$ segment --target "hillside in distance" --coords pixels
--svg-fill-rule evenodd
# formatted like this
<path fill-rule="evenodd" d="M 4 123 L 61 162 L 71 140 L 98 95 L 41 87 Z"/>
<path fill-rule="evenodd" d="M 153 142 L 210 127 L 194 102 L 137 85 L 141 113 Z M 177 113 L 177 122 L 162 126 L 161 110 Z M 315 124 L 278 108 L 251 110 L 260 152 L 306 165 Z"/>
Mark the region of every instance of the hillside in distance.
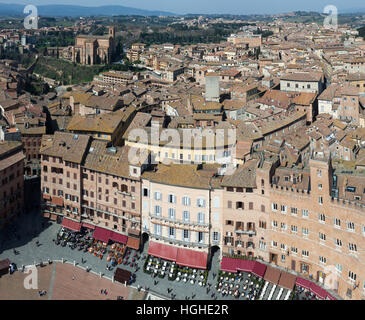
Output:
<path fill-rule="evenodd" d="M 108 16 L 129 15 L 152 16 L 171 16 L 176 15 L 174 13 L 156 10 L 154 11 L 122 6 L 117 5 L 111 6 L 88 7 L 75 5 L 37 5 L 38 15 L 43 16 L 59 17 L 62 16 L 74 17 L 87 16 Z M 22 16 L 26 15 L 23 12 L 26 5 L 12 4 L 8 4 L 0 3 L 0 16 Z"/>

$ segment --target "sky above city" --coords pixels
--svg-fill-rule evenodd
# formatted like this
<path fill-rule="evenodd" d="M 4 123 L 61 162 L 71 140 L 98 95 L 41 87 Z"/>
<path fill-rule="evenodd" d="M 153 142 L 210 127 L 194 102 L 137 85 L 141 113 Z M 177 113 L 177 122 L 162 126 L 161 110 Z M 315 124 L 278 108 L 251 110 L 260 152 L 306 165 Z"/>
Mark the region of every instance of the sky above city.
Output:
<path fill-rule="evenodd" d="M 213 13 L 252 14 L 259 13 L 263 14 L 292 12 L 297 10 L 322 12 L 326 5 L 335 5 L 341 13 L 342 10 L 361 9 L 365 9 L 365 3 L 361 0 L 308 0 L 304 1 L 282 0 L 198 0 L 61 0 L 57 1 L 53 0 L 0 0 L 0 3 L 13 3 L 38 5 L 51 4 L 64 4 L 88 6 L 115 5 L 119 5 L 150 10 L 162 10 L 180 14 L 193 13 L 204 13 L 208 14 Z"/>

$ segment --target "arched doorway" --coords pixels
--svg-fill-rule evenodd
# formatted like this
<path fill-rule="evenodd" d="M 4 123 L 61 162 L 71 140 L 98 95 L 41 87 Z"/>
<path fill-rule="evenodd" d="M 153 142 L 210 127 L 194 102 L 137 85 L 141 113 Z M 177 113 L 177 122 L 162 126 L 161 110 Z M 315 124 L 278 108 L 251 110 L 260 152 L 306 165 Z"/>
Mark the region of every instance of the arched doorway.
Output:
<path fill-rule="evenodd" d="M 144 251 L 145 249 L 149 244 L 149 234 L 145 232 L 143 232 L 142 235 L 141 250 Z"/>
<path fill-rule="evenodd" d="M 208 258 L 207 269 L 210 270 L 211 270 L 213 265 L 215 268 L 218 264 L 219 267 L 219 263 L 221 256 L 221 250 L 219 246 L 216 245 L 211 247 Z"/>

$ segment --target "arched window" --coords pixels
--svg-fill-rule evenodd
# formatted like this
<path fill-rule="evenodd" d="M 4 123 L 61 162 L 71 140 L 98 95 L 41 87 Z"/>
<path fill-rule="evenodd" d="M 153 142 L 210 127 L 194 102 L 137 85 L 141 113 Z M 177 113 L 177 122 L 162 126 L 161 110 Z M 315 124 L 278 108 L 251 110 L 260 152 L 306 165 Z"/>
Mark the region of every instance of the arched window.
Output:
<path fill-rule="evenodd" d="M 127 185 L 123 184 L 121 186 L 121 192 L 126 192 L 127 193 L 128 192 L 128 188 Z"/>
<path fill-rule="evenodd" d="M 113 182 L 112 187 L 118 189 L 118 184 L 115 182 Z"/>

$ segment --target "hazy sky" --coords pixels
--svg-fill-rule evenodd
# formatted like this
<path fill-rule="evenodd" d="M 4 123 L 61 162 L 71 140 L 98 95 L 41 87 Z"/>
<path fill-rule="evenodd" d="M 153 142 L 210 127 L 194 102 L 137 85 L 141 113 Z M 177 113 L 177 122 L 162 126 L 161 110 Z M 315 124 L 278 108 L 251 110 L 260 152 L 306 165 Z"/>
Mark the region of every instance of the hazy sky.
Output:
<path fill-rule="evenodd" d="M 336 5 L 339 11 L 349 9 L 365 8 L 365 4 L 363 0 L 308 0 L 304 1 L 282 0 L 57 0 L 0 0 L 1 3 L 15 3 L 39 5 L 44 4 L 75 4 L 87 6 L 114 5 L 122 5 L 137 8 L 153 10 L 161 10 L 170 11 L 176 13 L 228 13 L 241 14 L 264 13 L 279 13 L 299 10 L 323 12 L 325 5 Z"/>

